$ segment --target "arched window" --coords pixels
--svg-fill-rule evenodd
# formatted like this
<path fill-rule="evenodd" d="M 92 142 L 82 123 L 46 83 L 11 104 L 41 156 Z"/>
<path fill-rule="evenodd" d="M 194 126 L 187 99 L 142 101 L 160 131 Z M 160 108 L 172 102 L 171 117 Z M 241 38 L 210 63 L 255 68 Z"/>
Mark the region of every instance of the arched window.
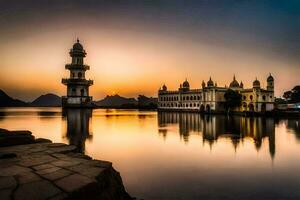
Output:
<path fill-rule="evenodd" d="M 186 99 L 189 100 L 189 96 L 187 96 Z"/>
<path fill-rule="evenodd" d="M 246 96 L 244 94 L 243 99 L 246 100 Z"/>
<path fill-rule="evenodd" d="M 253 100 L 253 96 L 251 94 L 250 96 L 250 100 Z"/>
<path fill-rule="evenodd" d="M 262 98 L 265 102 L 266 99 L 266 96 L 264 94 Z"/>
<path fill-rule="evenodd" d="M 81 96 L 84 96 L 84 89 L 82 89 L 80 90 Z"/>
<path fill-rule="evenodd" d="M 71 74 L 72 79 L 73 78 L 75 77 L 75 73 L 73 71 Z"/>
<path fill-rule="evenodd" d="M 185 96 L 183 96 L 183 100 L 185 100 Z"/>
<path fill-rule="evenodd" d="M 74 88 L 72 88 L 72 95 L 74 95 L 75 97 L 76 93 L 76 89 Z"/>
<path fill-rule="evenodd" d="M 80 78 L 82 78 L 82 73 L 80 71 L 78 74 L 79 79 Z"/>

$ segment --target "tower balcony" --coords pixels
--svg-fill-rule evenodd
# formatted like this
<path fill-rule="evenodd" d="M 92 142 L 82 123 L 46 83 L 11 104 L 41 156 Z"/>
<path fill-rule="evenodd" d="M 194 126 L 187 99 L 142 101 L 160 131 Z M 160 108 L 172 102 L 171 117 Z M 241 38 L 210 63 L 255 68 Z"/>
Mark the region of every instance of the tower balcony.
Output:
<path fill-rule="evenodd" d="M 62 106 L 65 107 L 89 107 L 93 106 L 92 103 L 92 97 L 90 96 L 63 96 L 62 99 Z"/>
<path fill-rule="evenodd" d="M 93 80 L 81 79 L 75 78 L 77 79 L 69 78 L 63 78 L 62 80 L 62 84 L 67 85 L 89 85 L 87 86 L 93 85 Z"/>
<path fill-rule="evenodd" d="M 77 70 L 75 69 L 82 70 L 89 70 L 90 68 L 90 66 L 89 65 L 79 64 L 66 64 L 65 67 L 65 69 L 72 70 L 73 69 Z"/>

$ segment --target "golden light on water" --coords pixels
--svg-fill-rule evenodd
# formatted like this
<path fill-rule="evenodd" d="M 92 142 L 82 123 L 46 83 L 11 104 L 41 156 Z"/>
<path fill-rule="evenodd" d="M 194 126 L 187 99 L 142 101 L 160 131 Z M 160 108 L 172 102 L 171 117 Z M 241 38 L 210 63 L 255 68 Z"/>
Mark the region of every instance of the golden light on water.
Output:
<path fill-rule="evenodd" d="M 0 110 L 5 114 L 0 119 L 0 127 L 12 130 L 30 129 L 36 137 L 45 137 L 57 142 L 69 143 L 75 145 L 93 158 L 112 161 L 114 167 L 120 171 L 125 186 L 129 193 L 138 196 L 151 197 L 154 190 L 161 197 L 170 197 L 174 195 L 181 195 L 193 199 L 189 194 L 199 194 L 199 189 L 192 186 L 200 186 L 208 191 L 212 183 L 219 194 L 232 196 L 227 190 L 237 190 L 234 194 L 244 195 L 244 190 L 251 192 L 254 187 L 256 192 L 265 192 L 265 188 L 280 188 L 280 190 L 289 191 L 298 186 L 298 176 L 293 172 L 300 167 L 300 163 L 296 158 L 300 152 L 299 145 L 299 138 L 297 126 L 299 120 L 276 120 L 269 118 L 250 118 L 237 116 L 230 118 L 222 116 L 201 116 L 197 113 L 159 113 L 150 111 L 103 109 L 96 109 L 92 113 L 87 110 L 78 109 L 68 110 L 62 115 L 60 108 L 10 108 Z M 223 184 L 229 180 L 232 184 Z M 186 181 L 192 184 L 187 185 Z M 239 185 L 238 189 L 235 185 Z"/>

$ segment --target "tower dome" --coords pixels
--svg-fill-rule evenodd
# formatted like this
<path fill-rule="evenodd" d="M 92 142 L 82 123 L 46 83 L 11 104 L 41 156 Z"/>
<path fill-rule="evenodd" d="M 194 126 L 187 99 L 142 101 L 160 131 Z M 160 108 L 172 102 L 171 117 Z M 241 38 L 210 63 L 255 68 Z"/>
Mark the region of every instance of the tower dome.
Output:
<path fill-rule="evenodd" d="M 208 88 L 209 87 L 213 87 L 214 86 L 214 82 L 212 81 L 211 76 L 208 82 L 207 83 Z"/>
<path fill-rule="evenodd" d="M 260 82 L 256 77 L 256 79 L 253 83 L 253 88 L 260 88 Z"/>
<path fill-rule="evenodd" d="M 270 73 L 267 79 L 267 83 L 268 82 L 274 81 L 274 79 L 272 75 L 270 74 L 272 73 Z"/>
<path fill-rule="evenodd" d="M 242 81 L 241 80 L 240 87 L 240 88 L 244 88 L 244 85 Z"/>
<path fill-rule="evenodd" d="M 206 85 L 205 84 L 204 79 L 202 82 L 202 88 L 205 88 Z"/>
<path fill-rule="evenodd" d="M 240 87 L 240 85 L 236 79 L 234 75 L 233 80 L 230 84 L 230 88 L 236 88 Z"/>
<path fill-rule="evenodd" d="M 270 91 L 274 92 L 274 79 L 272 75 L 270 74 L 272 73 L 270 73 L 267 79 L 267 90 Z"/>
<path fill-rule="evenodd" d="M 82 51 L 83 51 L 83 47 L 81 43 L 80 44 L 79 40 L 78 38 L 76 43 L 74 43 L 73 48 L 73 50 Z"/>
<path fill-rule="evenodd" d="M 164 84 L 162 87 L 163 92 L 164 91 L 167 91 L 167 86 Z"/>
<path fill-rule="evenodd" d="M 71 57 L 85 57 L 86 55 L 85 49 L 84 51 L 82 44 L 78 41 L 80 40 L 78 38 L 76 43 L 74 43 L 73 47 L 70 51 L 70 53 L 69 51 Z"/>
<path fill-rule="evenodd" d="M 187 79 L 183 82 L 182 87 L 185 88 L 189 88 L 190 86 L 188 81 L 187 80 Z"/>

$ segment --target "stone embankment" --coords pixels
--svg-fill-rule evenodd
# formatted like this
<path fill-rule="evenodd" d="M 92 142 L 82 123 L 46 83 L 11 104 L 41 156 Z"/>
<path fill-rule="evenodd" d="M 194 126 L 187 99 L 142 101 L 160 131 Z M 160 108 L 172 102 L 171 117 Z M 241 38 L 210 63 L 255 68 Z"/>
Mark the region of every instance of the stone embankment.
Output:
<path fill-rule="evenodd" d="M 34 139 L 30 131 L 19 131 L 17 132 L 0 129 L 0 200 L 10 199 L 23 200 L 47 199 L 51 200 L 62 199 L 90 199 L 113 200 L 127 200 L 132 199 L 125 190 L 119 173 L 112 167 L 112 163 L 106 161 L 94 160 L 90 157 L 77 152 L 75 146 L 58 143 L 53 143 L 49 140 L 43 139 Z"/>

